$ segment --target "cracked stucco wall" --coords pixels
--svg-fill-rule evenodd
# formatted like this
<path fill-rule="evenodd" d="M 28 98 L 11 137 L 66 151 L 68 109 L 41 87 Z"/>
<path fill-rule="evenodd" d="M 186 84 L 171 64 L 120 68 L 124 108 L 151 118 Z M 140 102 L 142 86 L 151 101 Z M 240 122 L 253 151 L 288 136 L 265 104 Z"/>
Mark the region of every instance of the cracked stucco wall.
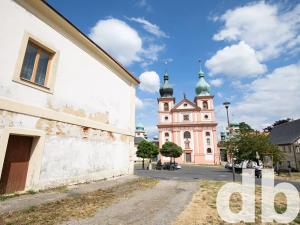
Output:
<path fill-rule="evenodd" d="M 0 138 L 4 129 L 8 127 L 14 127 L 39 130 L 45 132 L 45 139 L 39 185 L 40 187 L 53 186 L 68 183 L 73 183 L 105 178 L 127 174 L 133 172 L 133 138 L 129 133 L 134 131 L 134 115 L 135 85 L 123 77 L 84 47 L 62 29 L 56 26 L 45 19 L 40 19 L 14 1 L 4 0 L 0 2 L 0 15 L 4 18 L 11 18 L 0 21 L 1 38 L 0 45 L 1 52 L 0 57 L 0 98 L 7 99 L 30 106 L 48 109 L 54 112 L 103 124 L 117 129 L 129 131 L 125 134 L 118 133 L 52 120 L 31 115 L 27 115 L 5 110 L 0 106 Z M 57 62 L 56 76 L 53 93 L 48 93 L 14 81 L 13 78 L 16 74 L 16 66 L 24 40 L 25 33 L 37 38 L 51 48 L 55 49 L 59 55 Z"/>

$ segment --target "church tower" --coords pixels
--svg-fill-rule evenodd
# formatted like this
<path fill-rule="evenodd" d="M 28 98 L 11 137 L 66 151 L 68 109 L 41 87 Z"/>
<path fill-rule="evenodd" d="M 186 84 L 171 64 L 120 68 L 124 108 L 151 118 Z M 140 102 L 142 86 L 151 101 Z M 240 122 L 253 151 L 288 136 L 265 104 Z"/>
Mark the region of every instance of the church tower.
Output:
<path fill-rule="evenodd" d="M 173 95 L 173 89 L 169 82 L 169 77 L 167 73 L 164 74 L 164 81 L 160 89 L 160 98 L 158 98 L 158 124 L 157 126 L 159 130 L 159 147 L 161 148 L 163 144 L 169 141 L 173 142 L 182 147 L 183 151 L 183 155 L 175 160 L 179 163 L 208 164 L 220 164 L 220 157 L 219 150 L 217 146 L 217 140 L 216 129 L 217 125 L 214 111 L 213 96 L 210 92 L 210 85 L 206 82 L 204 73 L 201 68 L 198 74 L 199 78 L 195 89 L 196 95 L 193 102 L 187 99 L 185 94 L 181 101 L 176 104 Z M 167 162 L 171 159 L 161 156 L 162 162 Z"/>
<path fill-rule="evenodd" d="M 160 98 L 158 98 L 158 118 L 159 124 L 163 125 L 170 124 L 173 122 L 171 111 L 171 110 L 174 106 L 175 102 L 175 98 L 173 96 L 173 89 L 170 83 L 169 82 L 169 76 L 167 72 L 165 72 L 164 77 L 164 81 L 159 91 L 160 93 Z M 165 141 L 172 141 L 173 137 L 172 139 L 171 129 L 165 127 L 161 129 L 160 130 L 159 134 L 159 138 L 161 141 L 164 135 L 166 137 Z M 162 142 L 160 142 L 160 147 L 162 146 Z M 166 132 L 162 133 L 164 129 Z"/>

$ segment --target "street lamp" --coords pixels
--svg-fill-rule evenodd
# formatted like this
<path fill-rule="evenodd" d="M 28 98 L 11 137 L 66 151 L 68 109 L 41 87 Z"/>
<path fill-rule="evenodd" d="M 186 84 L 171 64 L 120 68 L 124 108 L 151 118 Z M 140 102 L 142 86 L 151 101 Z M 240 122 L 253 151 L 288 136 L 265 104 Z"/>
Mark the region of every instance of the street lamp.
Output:
<path fill-rule="evenodd" d="M 226 110 L 227 117 L 227 121 L 229 132 L 229 136 L 231 136 L 231 132 L 229 118 L 228 110 L 230 103 L 231 102 L 224 102 L 223 105 L 225 106 Z M 232 168 L 233 182 L 235 182 L 235 169 L 234 164 L 235 158 L 233 152 L 233 148 L 232 151 Z"/>

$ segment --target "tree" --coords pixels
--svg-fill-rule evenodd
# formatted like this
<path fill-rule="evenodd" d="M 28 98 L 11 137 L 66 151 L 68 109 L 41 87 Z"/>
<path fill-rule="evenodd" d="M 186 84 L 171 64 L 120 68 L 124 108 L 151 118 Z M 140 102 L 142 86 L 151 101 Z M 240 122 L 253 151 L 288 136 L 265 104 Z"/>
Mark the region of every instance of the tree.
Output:
<path fill-rule="evenodd" d="M 293 119 L 289 118 L 285 118 L 287 119 L 283 119 L 275 121 L 272 125 L 267 127 L 263 129 L 265 132 L 271 132 L 273 128 L 281 124 L 283 124 L 291 121 Z"/>
<path fill-rule="evenodd" d="M 272 144 L 269 140 L 268 136 L 261 132 L 251 130 L 247 131 L 240 132 L 235 135 L 229 139 L 226 143 L 226 145 L 230 151 L 229 154 L 235 157 L 238 162 L 245 160 L 250 160 L 257 161 L 257 154 L 259 155 L 260 159 L 264 159 L 266 156 L 271 157 L 274 163 L 278 162 L 284 158 L 284 155 L 277 146 Z"/>
<path fill-rule="evenodd" d="M 242 123 L 239 123 L 239 131 L 242 133 L 250 132 L 254 131 L 251 127 L 251 126 L 244 122 L 240 122 Z"/>
<path fill-rule="evenodd" d="M 142 158 L 142 167 L 144 170 L 144 160 L 145 158 L 149 158 L 151 164 L 151 159 L 157 156 L 159 152 L 158 153 L 158 149 L 156 145 L 150 142 L 144 140 L 139 143 L 137 149 L 138 147 L 136 154 L 138 157 Z"/>
<path fill-rule="evenodd" d="M 174 161 L 175 163 L 175 158 L 177 158 L 181 156 L 183 152 L 181 147 L 172 142 L 166 142 L 162 147 L 160 150 L 161 155 L 165 156 L 166 157 L 170 157 L 170 161 L 171 163 L 173 157 Z"/>

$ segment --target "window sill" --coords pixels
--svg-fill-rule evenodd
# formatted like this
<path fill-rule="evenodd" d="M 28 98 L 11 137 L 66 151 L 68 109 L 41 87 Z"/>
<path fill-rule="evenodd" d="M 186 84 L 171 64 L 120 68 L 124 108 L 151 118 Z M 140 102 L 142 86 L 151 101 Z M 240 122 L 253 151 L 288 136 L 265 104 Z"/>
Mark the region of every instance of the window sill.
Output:
<path fill-rule="evenodd" d="M 13 81 L 19 83 L 30 87 L 50 94 L 53 94 L 53 90 L 51 90 L 51 88 L 37 84 L 28 80 L 24 79 L 23 79 L 19 77 L 19 79 L 13 79 Z"/>

